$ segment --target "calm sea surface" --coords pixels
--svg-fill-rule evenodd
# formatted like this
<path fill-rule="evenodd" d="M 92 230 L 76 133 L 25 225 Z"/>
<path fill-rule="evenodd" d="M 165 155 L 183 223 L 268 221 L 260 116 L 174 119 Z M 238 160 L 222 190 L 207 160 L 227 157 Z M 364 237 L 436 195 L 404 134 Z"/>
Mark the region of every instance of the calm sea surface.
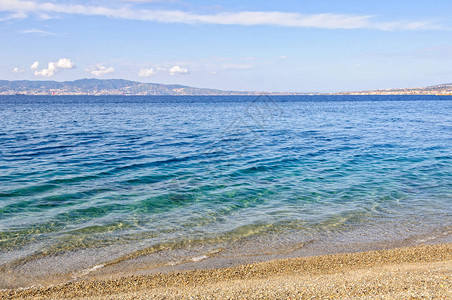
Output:
<path fill-rule="evenodd" d="M 77 272 L 84 268 L 103 267 L 154 255 L 152 262 L 159 266 L 199 262 L 214 257 L 283 253 L 287 254 L 305 246 L 326 245 L 383 243 L 412 240 L 419 243 L 450 234 L 452 223 L 452 97 L 415 96 L 278 96 L 178 97 L 2 96 L 0 100 L 0 266 L 2 270 L 26 268 L 38 262 L 61 258 L 61 272 Z M 0 285 L 8 286 L 8 281 L 0 279 Z"/>

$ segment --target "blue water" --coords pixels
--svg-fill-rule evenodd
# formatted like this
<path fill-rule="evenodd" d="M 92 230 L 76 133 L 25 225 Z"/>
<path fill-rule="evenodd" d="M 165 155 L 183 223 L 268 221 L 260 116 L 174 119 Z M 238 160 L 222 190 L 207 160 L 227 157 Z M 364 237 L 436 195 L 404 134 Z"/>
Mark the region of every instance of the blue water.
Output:
<path fill-rule="evenodd" d="M 346 236 L 350 232 L 350 242 L 364 242 L 406 238 L 451 227 L 452 221 L 452 97 L 420 96 L 277 96 L 180 97 L 2 96 L 0 102 L 0 259 L 4 264 L 23 261 L 30 257 L 43 257 L 90 249 L 109 249 L 118 256 L 154 247 L 194 247 L 207 244 L 229 244 L 266 236 L 281 237 L 281 244 Z"/>

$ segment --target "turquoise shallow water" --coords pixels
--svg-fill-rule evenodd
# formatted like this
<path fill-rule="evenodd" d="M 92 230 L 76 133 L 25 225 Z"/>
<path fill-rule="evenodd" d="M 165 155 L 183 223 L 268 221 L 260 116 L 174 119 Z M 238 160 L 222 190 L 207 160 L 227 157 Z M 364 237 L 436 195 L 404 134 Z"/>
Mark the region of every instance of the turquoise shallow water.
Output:
<path fill-rule="evenodd" d="M 404 239 L 449 228 L 452 224 L 452 104 L 450 97 L 421 96 L 383 96 L 191 97 L 90 97 L 86 96 L 48 97 L 0 96 L 0 260 L 2 265 L 22 264 L 30 259 L 103 249 L 108 257 L 99 255 L 95 263 L 106 263 L 111 259 L 135 257 L 155 250 L 201 247 L 217 244 L 226 247 L 254 239 L 259 244 L 264 236 L 272 236 L 268 245 L 291 246 L 299 243 L 336 237 L 352 244 Z"/>

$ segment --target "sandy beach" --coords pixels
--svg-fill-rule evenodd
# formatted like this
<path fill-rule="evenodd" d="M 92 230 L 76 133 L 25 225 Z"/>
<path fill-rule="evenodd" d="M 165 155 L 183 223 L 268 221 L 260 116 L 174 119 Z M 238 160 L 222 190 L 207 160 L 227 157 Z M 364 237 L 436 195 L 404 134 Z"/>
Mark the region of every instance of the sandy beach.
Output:
<path fill-rule="evenodd" d="M 367 252 L 351 253 L 278 260 L 218 269 L 208 269 L 141 276 L 132 276 L 100 280 L 96 279 L 72 282 L 49 287 L 32 288 L 24 290 L 5 290 L 0 293 L 1 299 L 60 299 L 64 298 L 93 299 L 305 299 L 325 299 L 330 298 L 353 299 L 357 298 L 374 299 L 452 299 L 452 243 L 447 243 Z"/>

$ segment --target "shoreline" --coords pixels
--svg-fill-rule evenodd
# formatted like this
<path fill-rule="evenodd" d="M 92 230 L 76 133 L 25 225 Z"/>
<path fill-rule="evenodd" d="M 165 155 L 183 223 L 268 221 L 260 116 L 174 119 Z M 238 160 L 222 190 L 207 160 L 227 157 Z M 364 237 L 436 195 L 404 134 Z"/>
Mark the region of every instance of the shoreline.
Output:
<path fill-rule="evenodd" d="M 302 298 L 319 297 L 383 297 L 396 298 L 401 296 L 418 298 L 427 297 L 452 297 L 452 243 L 445 243 L 384 250 L 282 259 L 224 268 L 202 269 L 145 275 L 134 275 L 111 279 L 96 279 L 75 281 L 48 287 L 43 287 L 0 291 L 0 299 L 82 298 L 95 299 L 136 299 L 155 298 L 182 299 L 191 297 L 200 299 L 207 298 L 221 299 L 228 298 L 259 298 L 263 299 L 279 297 L 285 298 L 294 297 Z"/>
<path fill-rule="evenodd" d="M 315 239 L 309 239 L 302 242 L 292 235 L 282 236 L 269 235 L 243 239 L 229 243 L 222 243 L 191 245 L 179 247 L 146 247 L 133 251 L 122 249 L 122 253 L 116 248 L 83 249 L 79 251 L 70 251 L 61 253 L 29 256 L 0 265 L 0 291 L 24 289 L 32 287 L 48 287 L 77 281 L 117 279 L 122 277 L 173 273 L 207 269 L 219 269 L 285 259 L 332 255 L 343 253 L 354 253 L 410 247 L 428 244 L 445 244 L 452 243 L 452 229 L 449 225 L 430 232 L 389 241 L 363 242 L 352 238 L 358 236 L 361 231 L 355 232 L 351 231 L 332 237 L 319 236 Z M 365 227 L 364 232 L 369 233 Z"/>

